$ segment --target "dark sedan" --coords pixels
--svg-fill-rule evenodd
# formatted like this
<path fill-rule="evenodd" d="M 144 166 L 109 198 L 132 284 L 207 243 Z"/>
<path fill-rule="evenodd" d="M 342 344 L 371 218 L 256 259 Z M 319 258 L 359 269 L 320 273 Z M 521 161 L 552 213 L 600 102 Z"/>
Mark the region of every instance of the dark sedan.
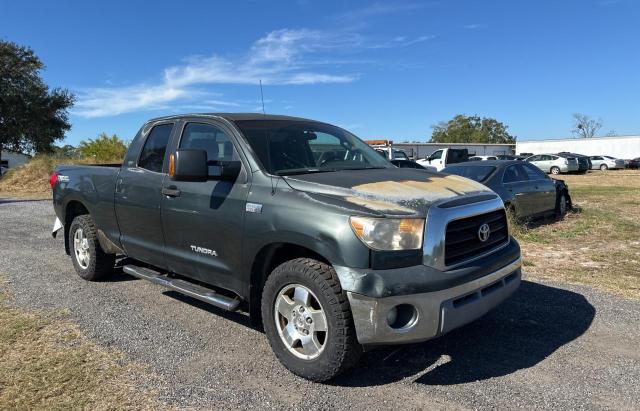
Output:
<path fill-rule="evenodd" d="M 571 206 L 571 200 L 568 187 L 563 181 L 550 178 L 538 168 L 528 163 L 519 161 L 499 161 L 468 162 L 456 164 L 442 169 L 444 173 L 455 174 L 478 181 L 495 191 L 502 199 L 506 208 L 514 212 L 517 218 L 522 219 L 551 214 L 564 215 Z"/>

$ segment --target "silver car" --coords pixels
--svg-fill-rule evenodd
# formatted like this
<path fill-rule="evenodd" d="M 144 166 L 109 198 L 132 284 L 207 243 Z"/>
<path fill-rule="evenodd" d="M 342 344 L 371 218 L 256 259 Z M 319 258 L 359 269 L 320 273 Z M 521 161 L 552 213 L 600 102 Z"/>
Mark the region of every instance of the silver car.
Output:
<path fill-rule="evenodd" d="M 574 157 L 563 157 L 552 154 L 539 154 L 528 157 L 525 161 L 530 163 L 536 166 L 546 173 L 557 174 L 578 171 L 579 167 L 577 159 Z"/>
<path fill-rule="evenodd" d="M 625 164 L 624 160 L 609 156 L 590 156 L 590 158 L 592 165 L 591 169 L 598 169 L 602 170 L 613 169 L 621 169 L 625 168 Z"/>

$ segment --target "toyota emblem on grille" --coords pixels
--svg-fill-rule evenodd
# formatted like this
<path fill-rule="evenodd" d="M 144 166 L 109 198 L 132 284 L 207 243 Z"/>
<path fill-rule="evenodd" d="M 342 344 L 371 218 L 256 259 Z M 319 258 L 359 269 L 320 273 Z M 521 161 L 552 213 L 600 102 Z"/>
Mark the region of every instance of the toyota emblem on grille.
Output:
<path fill-rule="evenodd" d="M 479 227 L 478 232 L 478 237 L 481 242 L 485 242 L 489 239 L 490 233 L 490 228 L 488 224 L 484 223 Z"/>

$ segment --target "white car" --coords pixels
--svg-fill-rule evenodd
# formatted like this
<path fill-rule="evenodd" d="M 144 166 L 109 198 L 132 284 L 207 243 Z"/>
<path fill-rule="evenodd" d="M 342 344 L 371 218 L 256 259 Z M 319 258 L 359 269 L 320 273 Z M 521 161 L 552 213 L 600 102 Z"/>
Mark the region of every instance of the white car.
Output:
<path fill-rule="evenodd" d="M 624 160 L 609 156 L 590 156 L 591 164 L 592 164 L 591 169 L 598 169 L 602 170 L 613 169 L 621 169 L 625 168 L 625 164 Z"/>

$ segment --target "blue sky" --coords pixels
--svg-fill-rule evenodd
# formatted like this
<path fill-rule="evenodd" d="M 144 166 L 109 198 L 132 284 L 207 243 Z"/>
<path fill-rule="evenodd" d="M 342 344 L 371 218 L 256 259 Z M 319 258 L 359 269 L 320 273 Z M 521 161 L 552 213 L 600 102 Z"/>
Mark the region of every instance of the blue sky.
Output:
<path fill-rule="evenodd" d="M 166 2 L 120 1 L 99 2 L 62 0 L 54 2 L 5 2 L 0 13 L 0 38 L 31 46 L 47 65 L 43 76 L 51 86 L 69 88 L 79 98 L 71 113 L 73 127 L 65 140 L 72 145 L 103 132 L 116 133 L 129 141 L 145 119 L 171 113 L 260 110 L 259 79 L 264 83 L 266 112 L 303 116 L 330 122 L 347 128 L 364 138 L 390 138 L 396 140 L 428 140 L 432 125 L 460 113 L 494 117 L 508 125 L 510 131 L 522 140 L 569 136 L 573 112 L 581 112 L 603 120 L 601 133 L 640 134 L 640 0 L 520 1 L 394 1 L 384 2 L 300 1 Z"/>

